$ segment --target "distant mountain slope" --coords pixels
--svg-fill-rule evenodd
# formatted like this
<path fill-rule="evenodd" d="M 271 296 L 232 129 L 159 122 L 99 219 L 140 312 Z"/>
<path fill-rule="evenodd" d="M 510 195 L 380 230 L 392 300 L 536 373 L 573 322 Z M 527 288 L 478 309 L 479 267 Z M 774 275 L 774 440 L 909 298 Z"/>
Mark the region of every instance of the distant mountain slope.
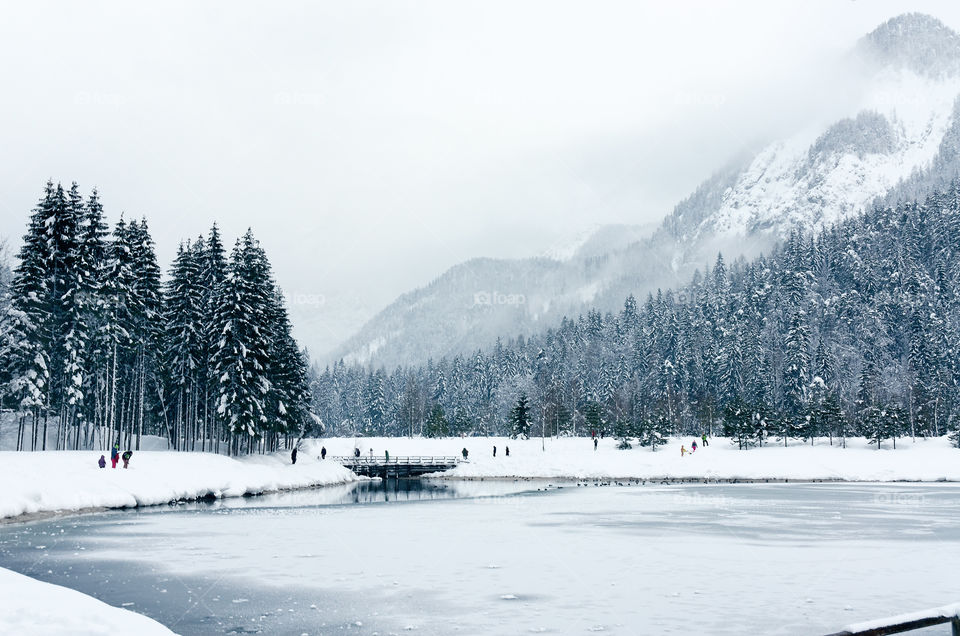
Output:
<path fill-rule="evenodd" d="M 718 172 L 676 207 L 652 236 L 618 227 L 601 228 L 570 257 L 515 260 L 478 259 L 456 266 L 425 287 L 405 294 L 377 315 L 335 353 L 337 358 L 390 367 L 468 351 L 492 343 L 497 337 L 531 333 L 555 324 L 565 315 L 577 315 L 589 307 L 605 310 L 619 309 L 625 297 L 684 282 L 695 269 L 713 261 L 720 250 L 728 257 L 757 255 L 795 228 L 814 231 L 859 213 L 872 202 L 924 191 L 960 168 L 960 36 L 932 17 L 909 13 L 886 22 L 856 44 L 852 57 L 862 64 L 863 83 L 847 116 L 830 124 L 811 125 Z"/>

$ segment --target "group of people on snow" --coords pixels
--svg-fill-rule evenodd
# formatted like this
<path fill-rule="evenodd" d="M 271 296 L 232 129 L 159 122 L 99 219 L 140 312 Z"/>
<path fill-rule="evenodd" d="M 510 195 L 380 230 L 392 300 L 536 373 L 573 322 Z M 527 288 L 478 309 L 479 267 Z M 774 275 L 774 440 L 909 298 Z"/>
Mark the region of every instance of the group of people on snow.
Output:
<path fill-rule="evenodd" d="M 111 452 L 111 467 L 115 469 L 117 466 L 118 461 L 122 459 L 124 469 L 128 468 L 130 459 L 131 459 L 133 452 L 130 450 L 126 450 L 121 454 L 119 450 L 119 443 L 113 445 Z M 98 461 L 98 465 L 101 469 L 106 467 L 106 462 L 105 455 L 102 454 Z"/>
<path fill-rule="evenodd" d="M 681 457 L 688 453 L 694 453 L 698 447 L 696 439 L 694 439 L 691 445 L 691 450 L 688 451 L 684 445 L 681 445 Z M 703 447 L 709 446 L 709 443 L 706 434 L 701 434 L 701 440 Z"/>
<path fill-rule="evenodd" d="M 461 452 L 464 461 L 468 460 L 469 453 L 468 448 L 464 447 Z M 509 457 L 510 455 L 510 450 L 509 446 L 504 446 L 504 456 Z M 493 445 L 492 456 L 495 458 L 497 455 L 497 446 Z"/>

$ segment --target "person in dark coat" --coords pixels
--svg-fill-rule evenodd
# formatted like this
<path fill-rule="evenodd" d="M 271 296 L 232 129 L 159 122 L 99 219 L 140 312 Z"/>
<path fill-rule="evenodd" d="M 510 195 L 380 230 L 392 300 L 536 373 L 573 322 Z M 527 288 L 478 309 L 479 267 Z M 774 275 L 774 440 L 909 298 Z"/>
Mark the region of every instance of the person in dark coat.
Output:
<path fill-rule="evenodd" d="M 326 448 L 324 447 L 322 447 L 321 452 L 321 459 L 325 459 L 327 452 Z"/>
<path fill-rule="evenodd" d="M 462 450 L 462 455 L 464 460 L 466 460 L 468 457 L 468 450 L 464 447 Z"/>
<path fill-rule="evenodd" d="M 115 469 L 119 460 L 119 445 L 115 444 L 112 449 L 111 454 L 111 460 L 112 468 Z"/>
<path fill-rule="evenodd" d="M 98 466 L 102 469 L 105 468 L 106 463 L 105 456 L 103 455 L 102 454 L 98 462 Z"/>
<path fill-rule="evenodd" d="M 358 458 L 360 457 L 360 449 L 357 447 L 355 447 L 354 454 L 355 457 Z"/>
<path fill-rule="evenodd" d="M 594 450 L 596 451 L 598 446 L 598 442 L 597 438 L 594 438 L 593 441 L 594 446 Z"/>
<path fill-rule="evenodd" d="M 291 458 L 292 464 L 296 464 L 297 458 L 298 450 L 295 446 L 291 453 Z"/>
<path fill-rule="evenodd" d="M 508 458 L 510 454 L 510 451 L 509 446 L 506 446 L 505 449 L 505 454 Z"/>
<path fill-rule="evenodd" d="M 497 447 L 495 446 L 493 446 L 493 457 L 496 457 L 497 451 Z"/>
<path fill-rule="evenodd" d="M 131 450 L 127 450 L 122 454 L 123 466 L 124 470 L 128 468 L 129 461 L 133 454 Z"/>

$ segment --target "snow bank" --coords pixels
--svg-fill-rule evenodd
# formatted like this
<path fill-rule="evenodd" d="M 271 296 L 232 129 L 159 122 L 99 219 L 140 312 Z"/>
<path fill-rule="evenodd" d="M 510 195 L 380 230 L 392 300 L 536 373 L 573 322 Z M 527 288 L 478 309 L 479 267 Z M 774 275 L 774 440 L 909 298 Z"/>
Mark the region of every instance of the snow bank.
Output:
<path fill-rule="evenodd" d="M 37 636 L 69 634 L 77 636 L 109 635 L 114 633 L 133 634 L 140 636 L 170 636 L 175 633 L 149 618 L 124 609 L 116 608 L 76 591 L 56 585 L 41 582 L 0 567 L 0 596 L 3 600 L 3 610 L 0 614 L 0 634 L 28 634 Z"/>
<path fill-rule="evenodd" d="M 935 609 L 902 614 L 891 617 L 852 624 L 845 627 L 843 631 L 854 633 L 883 629 L 890 626 L 919 621 L 929 618 L 960 618 L 960 602 Z"/>
<path fill-rule="evenodd" d="M 404 438 L 336 438 L 311 441 L 311 449 L 318 451 L 322 443 L 331 455 L 351 455 L 355 446 L 367 457 L 371 447 L 378 457 L 386 450 L 392 457 L 404 455 L 459 455 L 464 447 L 469 450 L 469 461 L 442 475 L 452 478 L 553 478 L 598 479 L 624 478 L 639 479 L 769 479 L 883 481 L 960 481 L 960 449 L 952 447 L 946 437 L 915 441 L 898 440 L 896 450 L 888 440 L 880 450 L 862 438 L 848 439 L 846 449 L 819 439 L 815 446 L 796 440 L 784 448 L 781 442 L 741 451 L 726 438 L 709 438 L 711 445 L 681 457 L 681 443 L 690 449 L 693 438 L 676 439 L 652 452 L 648 447 L 618 450 L 614 439 L 599 440 L 597 452 L 589 438 L 574 438 L 515 440 L 507 438 L 471 438 L 438 439 Z M 497 456 L 493 458 L 493 446 L 497 446 Z M 511 456 L 504 456 L 507 445 Z"/>
<path fill-rule="evenodd" d="M 291 465 L 287 452 L 264 456 L 253 456 L 236 459 L 209 453 L 181 453 L 169 451 L 135 451 L 128 469 L 111 469 L 107 453 L 107 467 L 101 470 L 96 463 L 102 453 L 95 451 L 9 452 L 0 452 L 0 518 L 38 512 L 67 511 L 99 507 L 118 508 L 162 504 L 181 499 L 190 500 L 205 497 L 232 497 L 265 492 L 345 483 L 358 479 L 352 472 L 332 462 L 322 462 L 302 451 L 296 465 Z"/>

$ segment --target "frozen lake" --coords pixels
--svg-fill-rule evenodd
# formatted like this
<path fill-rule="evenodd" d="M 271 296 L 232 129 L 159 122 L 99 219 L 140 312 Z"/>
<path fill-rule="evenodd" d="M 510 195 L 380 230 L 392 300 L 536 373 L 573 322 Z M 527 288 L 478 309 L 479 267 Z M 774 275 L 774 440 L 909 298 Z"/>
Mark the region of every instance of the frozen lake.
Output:
<path fill-rule="evenodd" d="M 784 484 L 607 486 L 486 481 L 424 484 L 354 485 L 203 504 L 109 512 L 0 527 L 0 565 L 147 614 L 182 634 L 241 633 L 288 634 L 507 634 L 536 633 L 814 634 L 835 631 L 847 623 L 960 601 L 955 564 L 960 560 L 960 484 Z"/>

